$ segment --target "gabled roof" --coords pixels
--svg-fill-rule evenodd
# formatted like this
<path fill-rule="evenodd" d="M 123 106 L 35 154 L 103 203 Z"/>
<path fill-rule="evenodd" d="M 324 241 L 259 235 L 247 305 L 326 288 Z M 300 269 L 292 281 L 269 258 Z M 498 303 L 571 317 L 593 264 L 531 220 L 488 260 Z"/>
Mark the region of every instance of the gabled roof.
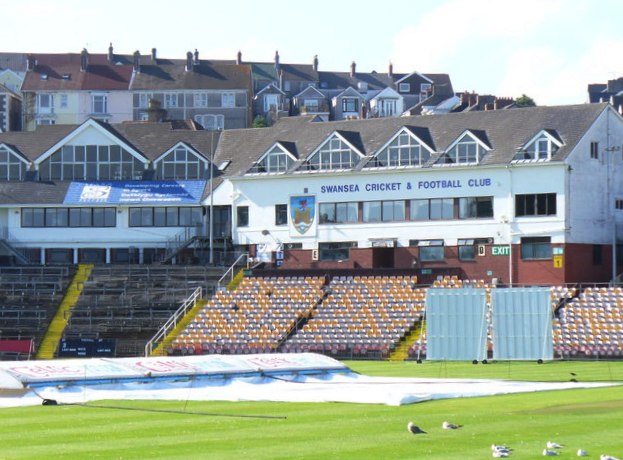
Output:
<path fill-rule="evenodd" d="M 4 85 L 0 83 L 0 93 L 5 93 L 9 94 L 14 97 L 21 99 L 21 96 L 20 96 L 9 88 Z"/>
<path fill-rule="evenodd" d="M 388 87 L 378 92 L 372 97 L 369 100 L 379 99 L 391 97 L 392 98 L 401 99 L 404 97 L 392 88 Z"/>
<path fill-rule="evenodd" d="M 265 92 L 272 93 L 270 94 L 277 93 L 283 95 L 287 94 L 286 93 L 273 83 L 271 82 L 259 91 L 257 92 L 256 97 L 260 95 Z"/>
<path fill-rule="evenodd" d="M 221 64 L 212 64 L 205 61 L 193 65 L 192 70 L 186 70 L 186 61 L 175 61 L 158 59 L 155 63 L 141 64 L 139 72 L 135 73 L 129 89 L 135 91 L 149 91 L 156 92 L 160 90 L 196 90 L 200 89 L 229 90 L 251 90 L 251 70 L 250 65 L 244 64 L 239 65 Z"/>
<path fill-rule="evenodd" d="M 555 129 L 564 143 L 553 157 L 551 161 L 563 161 L 576 146 L 586 132 L 604 111 L 613 109 L 606 103 L 548 107 L 519 108 L 512 110 L 473 112 L 437 115 L 337 121 L 312 124 L 311 117 L 289 117 L 281 119 L 271 128 L 231 130 L 222 133 L 217 152 L 217 160 L 231 159 L 232 163 L 228 170 L 228 175 L 242 175 L 275 141 L 295 143 L 300 159 L 307 158 L 328 136 L 337 131 L 357 134 L 359 141 L 347 133 L 350 142 L 359 142 L 366 155 L 373 155 L 404 125 L 424 138 L 429 133 L 426 143 L 439 150 L 447 148 L 467 130 L 492 149 L 483 158 L 479 165 L 510 164 L 517 150 L 542 129 Z"/>
<path fill-rule="evenodd" d="M 312 97 L 318 97 L 325 98 L 326 96 L 319 90 L 313 86 L 308 86 L 308 87 L 301 91 L 293 97 L 295 97 L 300 98 L 305 96 Z M 312 94 L 307 95 L 309 94 L 308 93 L 314 93 Z"/>
<path fill-rule="evenodd" d="M 163 158 L 177 148 L 182 147 L 186 149 L 198 157 L 207 164 L 209 164 L 209 159 L 205 155 L 198 151 L 191 145 L 184 141 L 180 141 L 165 151 L 160 154 L 159 157 L 155 158 L 154 161 L 155 163 L 163 160 Z"/>
<path fill-rule="evenodd" d="M 335 96 L 334 95 L 334 99 L 336 99 L 342 97 L 357 97 L 364 100 L 364 96 L 352 87 L 347 87 L 346 89 Z"/>
<path fill-rule="evenodd" d="M 412 72 L 412 73 L 408 74 L 397 80 L 396 79 L 396 84 L 398 84 L 412 77 L 416 76 L 423 80 L 428 82 L 429 83 L 433 84 L 434 82 L 432 79 L 416 71 Z"/>
<path fill-rule="evenodd" d="M 23 92 L 56 91 L 99 90 L 105 91 L 110 90 L 127 90 L 132 76 L 132 65 L 117 65 L 108 61 L 107 54 L 89 54 L 89 63 L 86 71 L 81 71 L 81 54 L 71 53 L 64 54 L 41 54 L 33 55 L 37 63 L 33 70 L 27 71 L 21 88 Z"/>

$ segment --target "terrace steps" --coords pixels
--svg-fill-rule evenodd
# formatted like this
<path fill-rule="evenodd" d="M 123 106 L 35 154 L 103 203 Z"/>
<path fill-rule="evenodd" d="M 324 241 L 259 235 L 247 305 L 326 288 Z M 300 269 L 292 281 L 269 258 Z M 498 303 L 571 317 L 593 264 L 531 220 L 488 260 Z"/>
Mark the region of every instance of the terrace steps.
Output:
<path fill-rule="evenodd" d="M 73 279 L 68 287 L 60 305 L 50 323 L 37 352 L 36 359 L 53 359 L 66 326 L 71 313 L 71 309 L 77 302 L 83 289 L 84 284 L 88 278 L 93 268 L 92 264 L 80 264 Z"/>
<path fill-rule="evenodd" d="M 195 304 L 168 335 L 154 349 L 151 356 L 163 356 L 167 354 L 166 351 L 177 337 L 196 317 L 201 310 L 208 304 L 209 300 L 198 300 Z"/>
<path fill-rule="evenodd" d="M 393 361 L 403 361 L 408 359 L 411 346 L 419 340 L 421 335 L 423 320 L 422 322 L 418 322 L 415 326 L 412 331 L 405 335 L 403 340 L 399 343 L 389 355 L 388 360 Z"/>

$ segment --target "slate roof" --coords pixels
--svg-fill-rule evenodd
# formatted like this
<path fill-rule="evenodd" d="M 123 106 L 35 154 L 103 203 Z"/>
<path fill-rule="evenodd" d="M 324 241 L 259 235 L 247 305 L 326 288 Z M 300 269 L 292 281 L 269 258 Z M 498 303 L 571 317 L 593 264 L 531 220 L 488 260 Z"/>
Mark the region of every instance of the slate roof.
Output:
<path fill-rule="evenodd" d="M 22 92 L 35 91 L 50 91 L 107 90 L 127 90 L 132 74 L 132 66 L 127 64 L 119 65 L 108 61 L 108 56 L 104 54 L 89 54 L 89 63 L 86 71 L 80 71 L 81 54 L 73 53 L 65 53 L 61 54 L 35 54 L 36 64 L 34 70 L 26 72 L 22 88 Z"/>
<path fill-rule="evenodd" d="M 26 72 L 26 53 L 20 53 L 0 52 L 0 70 L 9 69 L 16 72 Z"/>
<path fill-rule="evenodd" d="M 247 172 L 252 163 L 258 159 L 276 142 L 295 144 L 301 162 L 318 147 L 333 132 L 349 131 L 349 139 L 358 139 L 357 146 L 367 158 L 361 161 L 365 162 L 405 125 L 437 149 L 438 153 L 432 156 L 429 166 L 465 131 L 469 130 L 493 148 L 481 161 L 481 165 L 507 164 L 512 161 L 517 149 L 522 147 L 538 132 L 545 129 L 555 131 L 564 143 L 551 160 L 563 161 L 601 113 L 609 107 L 607 103 L 566 106 L 522 108 L 512 110 L 458 113 L 451 114 L 312 123 L 310 117 L 296 117 L 284 118 L 270 128 L 227 130 L 222 133 L 216 154 L 217 161 L 233 160 L 226 175 L 242 175 Z"/>
<path fill-rule="evenodd" d="M 42 205 L 51 204 L 59 204 L 63 203 L 70 182 L 61 182 L 57 183 L 51 182 L 0 181 L 0 202 L 4 205 L 27 205 L 38 204 Z"/>
<path fill-rule="evenodd" d="M 214 64 L 203 61 L 194 65 L 192 71 L 186 71 L 186 61 L 158 59 L 156 64 L 141 64 L 140 71 L 134 75 L 129 90 L 135 90 L 155 91 L 162 90 L 217 89 L 225 90 L 244 89 L 251 91 L 251 66 L 246 64 L 235 65 L 225 64 Z"/>

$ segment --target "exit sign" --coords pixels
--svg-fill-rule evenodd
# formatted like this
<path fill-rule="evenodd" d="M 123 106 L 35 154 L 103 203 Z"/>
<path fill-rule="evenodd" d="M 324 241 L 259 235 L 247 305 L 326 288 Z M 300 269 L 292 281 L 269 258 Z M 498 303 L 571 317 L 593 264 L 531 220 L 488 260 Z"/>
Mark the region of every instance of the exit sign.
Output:
<path fill-rule="evenodd" d="M 491 252 L 493 256 L 509 256 L 510 254 L 510 247 L 508 246 L 492 246 L 491 251 L 493 252 Z"/>

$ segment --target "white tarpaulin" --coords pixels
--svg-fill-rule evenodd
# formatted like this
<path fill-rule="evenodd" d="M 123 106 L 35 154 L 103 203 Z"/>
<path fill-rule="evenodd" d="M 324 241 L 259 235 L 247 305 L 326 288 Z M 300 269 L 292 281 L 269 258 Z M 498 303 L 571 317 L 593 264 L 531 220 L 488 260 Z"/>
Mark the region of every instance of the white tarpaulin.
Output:
<path fill-rule="evenodd" d="M 16 372 L 21 379 L 26 393 L 22 395 L 0 395 L 0 407 L 40 405 L 44 399 L 54 400 L 61 404 L 74 404 L 107 399 L 111 400 L 248 401 L 312 402 L 337 402 L 397 405 L 411 404 L 428 400 L 602 386 L 611 385 L 602 383 L 552 382 L 528 382 L 470 379 L 438 379 L 371 377 L 354 373 L 337 361 L 321 355 L 306 353 L 300 354 L 246 355 L 229 356 L 213 355 L 191 357 L 141 358 L 100 360 L 110 364 L 106 366 L 99 361 L 82 359 L 52 361 L 0 362 L 0 376 Z M 78 369 L 82 370 L 87 379 L 78 378 Z M 49 375 L 33 377 L 32 372 Z M 175 368 L 180 372 L 171 374 L 171 368 Z"/>

